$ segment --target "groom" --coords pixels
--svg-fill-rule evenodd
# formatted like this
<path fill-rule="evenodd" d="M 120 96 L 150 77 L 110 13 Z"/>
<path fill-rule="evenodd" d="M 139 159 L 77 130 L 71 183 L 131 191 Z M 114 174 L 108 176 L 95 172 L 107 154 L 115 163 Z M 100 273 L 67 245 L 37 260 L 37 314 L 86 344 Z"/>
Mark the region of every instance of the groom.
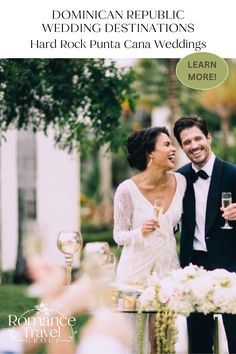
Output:
<path fill-rule="evenodd" d="M 223 268 L 231 272 L 236 272 L 236 166 L 227 162 L 221 160 L 215 156 L 211 150 L 211 143 L 212 139 L 211 135 L 208 131 L 207 125 L 205 120 L 198 116 L 192 115 L 183 117 L 176 121 L 174 128 L 174 134 L 181 147 L 191 162 L 179 169 L 179 172 L 185 176 L 187 181 L 187 187 L 183 202 L 182 226 L 180 248 L 180 254 L 181 266 L 184 267 L 191 263 L 203 267 L 208 270 L 212 270 L 218 268 Z M 188 319 L 188 329 L 191 353 L 213 353 L 212 349 L 213 343 L 213 316 L 196 313 L 190 315 Z M 223 319 L 230 353 L 236 353 L 236 315 L 224 314 Z M 231 192 L 233 204 L 224 209 L 221 206 L 221 192 Z M 225 230 L 221 228 L 224 224 L 226 219 L 233 228 Z"/>

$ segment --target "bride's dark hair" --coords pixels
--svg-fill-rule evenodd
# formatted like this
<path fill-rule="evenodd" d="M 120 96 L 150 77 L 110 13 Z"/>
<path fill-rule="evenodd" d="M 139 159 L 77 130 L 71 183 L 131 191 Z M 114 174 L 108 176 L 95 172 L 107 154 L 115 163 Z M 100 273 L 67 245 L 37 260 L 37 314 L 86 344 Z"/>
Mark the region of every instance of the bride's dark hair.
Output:
<path fill-rule="evenodd" d="M 157 137 L 162 133 L 166 134 L 166 135 L 170 136 L 168 130 L 164 127 L 155 127 L 153 128 L 142 129 L 134 132 L 128 137 L 127 145 L 127 149 L 128 153 L 127 159 L 130 166 L 139 170 L 142 171 L 146 169 L 148 161 L 148 154 L 155 150 L 155 146 Z"/>

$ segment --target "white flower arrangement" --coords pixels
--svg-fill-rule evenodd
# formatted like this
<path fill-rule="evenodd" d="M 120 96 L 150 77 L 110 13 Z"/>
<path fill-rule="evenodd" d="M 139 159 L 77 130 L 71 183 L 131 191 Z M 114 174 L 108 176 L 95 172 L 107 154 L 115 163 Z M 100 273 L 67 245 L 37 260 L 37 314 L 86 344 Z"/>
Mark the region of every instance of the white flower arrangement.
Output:
<path fill-rule="evenodd" d="M 183 269 L 178 269 L 173 271 L 163 279 L 159 279 L 154 272 L 147 281 L 147 287 L 143 292 L 139 298 L 139 301 L 141 310 L 155 310 L 155 289 L 157 285 L 159 289 L 158 296 L 161 303 L 165 304 L 176 313 L 187 316 L 192 312 L 201 312 L 205 314 L 210 313 L 236 313 L 236 273 L 230 272 L 223 269 L 218 269 L 211 271 L 207 271 L 200 267 L 191 264 Z"/>

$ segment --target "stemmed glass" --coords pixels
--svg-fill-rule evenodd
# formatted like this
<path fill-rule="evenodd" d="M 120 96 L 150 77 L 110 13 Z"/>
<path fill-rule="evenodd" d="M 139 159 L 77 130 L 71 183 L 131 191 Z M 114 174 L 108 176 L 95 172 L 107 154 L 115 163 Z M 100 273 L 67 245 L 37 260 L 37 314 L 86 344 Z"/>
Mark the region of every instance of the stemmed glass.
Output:
<path fill-rule="evenodd" d="M 71 276 L 73 259 L 73 255 L 81 250 L 83 244 L 83 240 L 80 232 L 76 232 L 74 231 L 72 232 L 64 231 L 59 233 L 57 240 L 57 246 L 60 251 L 64 253 L 65 257 L 66 271 L 66 285 L 70 285 L 71 283 Z"/>
<path fill-rule="evenodd" d="M 90 277 L 95 278 L 100 278 L 104 276 L 104 269 L 106 269 L 108 265 L 116 267 L 115 266 L 115 259 L 114 255 L 110 252 L 110 248 L 108 243 L 106 242 L 89 242 L 85 245 L 84 249 L 83 262 L 83 269 Z"/>
<path fill-rule="evenodd" d="M 41 259 L 44 247 L 43 246 L 43 240 L 42 235 L 36 220 L 32 219 L 29 219 L 24 222 L 23 233 L 23 241 L 22 245 L 23 249 L 23 255 L 26 261 L 27 267 L 27 270 L 29 266 L 30 267 L 32 262 L 39 258 Z M 38 298 L 43 296 L 45 291 L 40 283 L 41 282 L 34 282 L 28 287 L 26 291 L 28 297 L 34 297 L 34 298 L 38 297 Z"/>
<path fill-rule="evenodd" d="M 25 222 L 24 227 L 23 244 L 23 253 L 26 260 L 27 261 L 31 258 L 42 255 L 43 247 L 43 242 L 40 230 L 35 220 L 30 220 L 30 219 Z"/>
<path fill-rule="evenodd" d="M 230 192 L 223 192 L 221 197 L 222 205 L 223 208 L 227 208 L 231 203 L 232 205 L 232 193 Z M 228 220 L 225 220 L 225 222 L 224 226 L 221 227 L 221 229 L 231 229 L 233 228 L 229 225 Z"/>
<path fill-rule="evenodd" d="M 161 215 L 163 215 L 164 209 L 164 203 L 163 199 L 159 198 L 155 199 L 154 202 L 153 206 L 154 206 L 153 212 L 153 216 L 154 220 L 158 221 L 159 220 Z"/>
<path fill-rule="evenodd" d="M 110 284 L 114 279 L 115 275 L 116 263 L 116 259 L 113 253 L 110 252 L 110 248 L 108 242 L 88 242 L 84 248 L 82 266 L 84 273 L 88 275 L 93 281 L 95 285 L 96 291 L 96 307 L 101 308 L 106 307 L 111 301 L 111 291 Z"/>

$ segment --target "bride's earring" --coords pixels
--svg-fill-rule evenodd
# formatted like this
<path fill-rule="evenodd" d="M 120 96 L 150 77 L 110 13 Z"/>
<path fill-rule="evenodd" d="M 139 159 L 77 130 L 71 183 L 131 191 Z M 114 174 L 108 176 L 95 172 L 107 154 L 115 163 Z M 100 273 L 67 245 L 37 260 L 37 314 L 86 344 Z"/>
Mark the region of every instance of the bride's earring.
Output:
<path fill-rule="evenodd" d="M 152 165 L 153 158 L 151 157 L 147 165 L 147 168 L 150 167 L 151 163 Z"/>

